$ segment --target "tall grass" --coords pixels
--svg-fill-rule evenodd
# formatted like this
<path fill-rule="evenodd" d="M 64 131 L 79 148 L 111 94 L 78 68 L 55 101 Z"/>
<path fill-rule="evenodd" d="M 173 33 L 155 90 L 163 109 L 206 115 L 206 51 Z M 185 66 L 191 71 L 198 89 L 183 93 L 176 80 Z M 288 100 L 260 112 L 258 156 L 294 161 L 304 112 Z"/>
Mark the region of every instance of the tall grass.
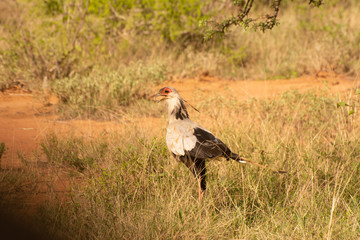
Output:
<path fill-rule="evenodd" d="M 276 100 L 253 100 L 243 103 L 222 99 L 212 99 L 202 104 L 214 106 L 197 118 L 235 151 L 258 162 L 274 168 L 288 170 L 289 174 L 281 175 L 229 161 L 208 161 L 208 189 L 202 204 L 198 204 L 195 180 L 186 167 L 172 159 L 166 148 L 163 137 L 144 134 L 140 137 L 129 132 L 123 136 L 115 135 L 107 139 L 89 140 L 58 137 L 62 141 L 67 141 L 66 147 L 58 144 L 55 135 L 42 143 L 44 149 L 61 150 L 60 157 L 50 157 L 51 161 L 63 163 L 69 159 L 61 157 L 71 155 L 92 156 L 95 163 L 82 170 L 83 180 L 81 184 L 73 186 L 70 201 L 44 207 L 41 216 L 43 226 L 51 226 L 52 233 L 66 239 L 111 239 L 188 238 L 285 239 L 316 238 L 355 239 L 360 235 L 359 216 L 360 208 L 359 201 L 360 147 L 359 114 L 348 115 L 348 109 L 337 107 L 338 98 L 308 93 L 288 92 Z M 347 99 L 358 106 L 360 100 L 356 97 Z M 94 146 L 106 146 L 105 150 L 95 150 Z"/>

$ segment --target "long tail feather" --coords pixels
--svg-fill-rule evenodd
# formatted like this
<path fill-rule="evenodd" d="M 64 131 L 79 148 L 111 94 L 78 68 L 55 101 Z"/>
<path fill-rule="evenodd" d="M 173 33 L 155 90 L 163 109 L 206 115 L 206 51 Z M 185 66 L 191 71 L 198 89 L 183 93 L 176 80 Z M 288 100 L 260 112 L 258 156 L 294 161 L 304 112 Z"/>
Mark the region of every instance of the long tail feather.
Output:
<path fill-rule="evenodd" d="M 229 157 L 234 160 L 240 163 L 249 163 L 258 167 L 265 169 L 270 170 L 275 173 L 284 174 L 288 172 L 286 171 L 278 170 L 274 170 L 268 167 L 257 163 L 249 160 L 249 159 L 242 157 L 241 157 L 238 155 L 234 153 L 231 153 L 231 155 Z"/>

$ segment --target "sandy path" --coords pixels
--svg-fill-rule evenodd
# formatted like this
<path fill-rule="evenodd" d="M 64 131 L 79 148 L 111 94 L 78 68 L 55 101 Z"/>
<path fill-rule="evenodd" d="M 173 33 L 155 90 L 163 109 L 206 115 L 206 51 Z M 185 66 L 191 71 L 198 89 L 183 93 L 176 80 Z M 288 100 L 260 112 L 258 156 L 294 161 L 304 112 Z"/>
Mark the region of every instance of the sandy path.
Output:
<path fill-rule="evenodd" d="M 275 97 L 289 90 L 298 90 L 301 92 L 305 92 L 311 90 L 321 90 L 325 89 L 332 93 L 338 93 L 346 91 L 357 86 L 358 81 L 339 76 L 332 74 L 320 73 L 316 76 L 306 76 L 299 78 L 287 80 L 288 79 L 278 80 L 264 80 L 258 81 L 254 80 L 236 81 L 223 80 L 210 77 L 199 77 L 196 79 L 183 79 L 165 82 L 162 86 L 174 86 L 185 99 L 199 100 L 192 94 L 198 90 L 211 95 L 216 95 L 216 94 L 224 96 L 230 95 L 234 96 L 239 100 L 245 100 L 253 97 L 258 99 Z"/>

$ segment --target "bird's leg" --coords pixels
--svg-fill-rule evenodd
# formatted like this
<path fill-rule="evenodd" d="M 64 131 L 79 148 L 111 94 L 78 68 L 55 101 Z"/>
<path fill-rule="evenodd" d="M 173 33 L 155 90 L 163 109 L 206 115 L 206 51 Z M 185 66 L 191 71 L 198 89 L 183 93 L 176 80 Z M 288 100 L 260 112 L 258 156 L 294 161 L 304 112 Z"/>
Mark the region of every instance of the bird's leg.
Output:
<path fill-rule="evenodd" d="M 190 156 L 185 156 L 187 157 L 181 157 L 179 158 L 189 169 L 192 172 L 198 183 L 198 187 L 199 203 L 200 204 L 202 200 L 205 193 L 206 187 L 206 175 L 205 160 L 203 159 L 194 159 Z"/>
<path fill-rule="evenodd" d="M 204 191 L 201 187 L 201 182 L 202 180 L 200 176 L 196 179 L 198 179 L 198 186 L 199 200 L 199 204 L 201 204 L 203 197 L 205 193 L 205 189 Z"/>
<path fill-rule="evenodd" d="M 201 181 L 202 180 L 198 179 L 198 189 L 199 199 L 199 203 L 200 205 L 202 200 L 201 187 Z"/>

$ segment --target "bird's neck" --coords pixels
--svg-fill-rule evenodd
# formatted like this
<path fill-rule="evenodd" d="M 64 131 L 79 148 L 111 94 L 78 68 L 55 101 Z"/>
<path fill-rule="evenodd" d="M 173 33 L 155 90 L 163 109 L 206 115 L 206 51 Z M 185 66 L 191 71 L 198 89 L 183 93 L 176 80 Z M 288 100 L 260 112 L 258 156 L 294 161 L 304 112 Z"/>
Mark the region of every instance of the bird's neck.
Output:
<path fill-rule="evenodd" d="M 180 120 L 188 119 L 189 117 L 189 115 L 186 108 L 183 100 L 181 99 L 176 98 L 172 99 L 168 99 L 170 100 L 168 102 L 167 100 L 168 108 L 169 121 Z"/>

